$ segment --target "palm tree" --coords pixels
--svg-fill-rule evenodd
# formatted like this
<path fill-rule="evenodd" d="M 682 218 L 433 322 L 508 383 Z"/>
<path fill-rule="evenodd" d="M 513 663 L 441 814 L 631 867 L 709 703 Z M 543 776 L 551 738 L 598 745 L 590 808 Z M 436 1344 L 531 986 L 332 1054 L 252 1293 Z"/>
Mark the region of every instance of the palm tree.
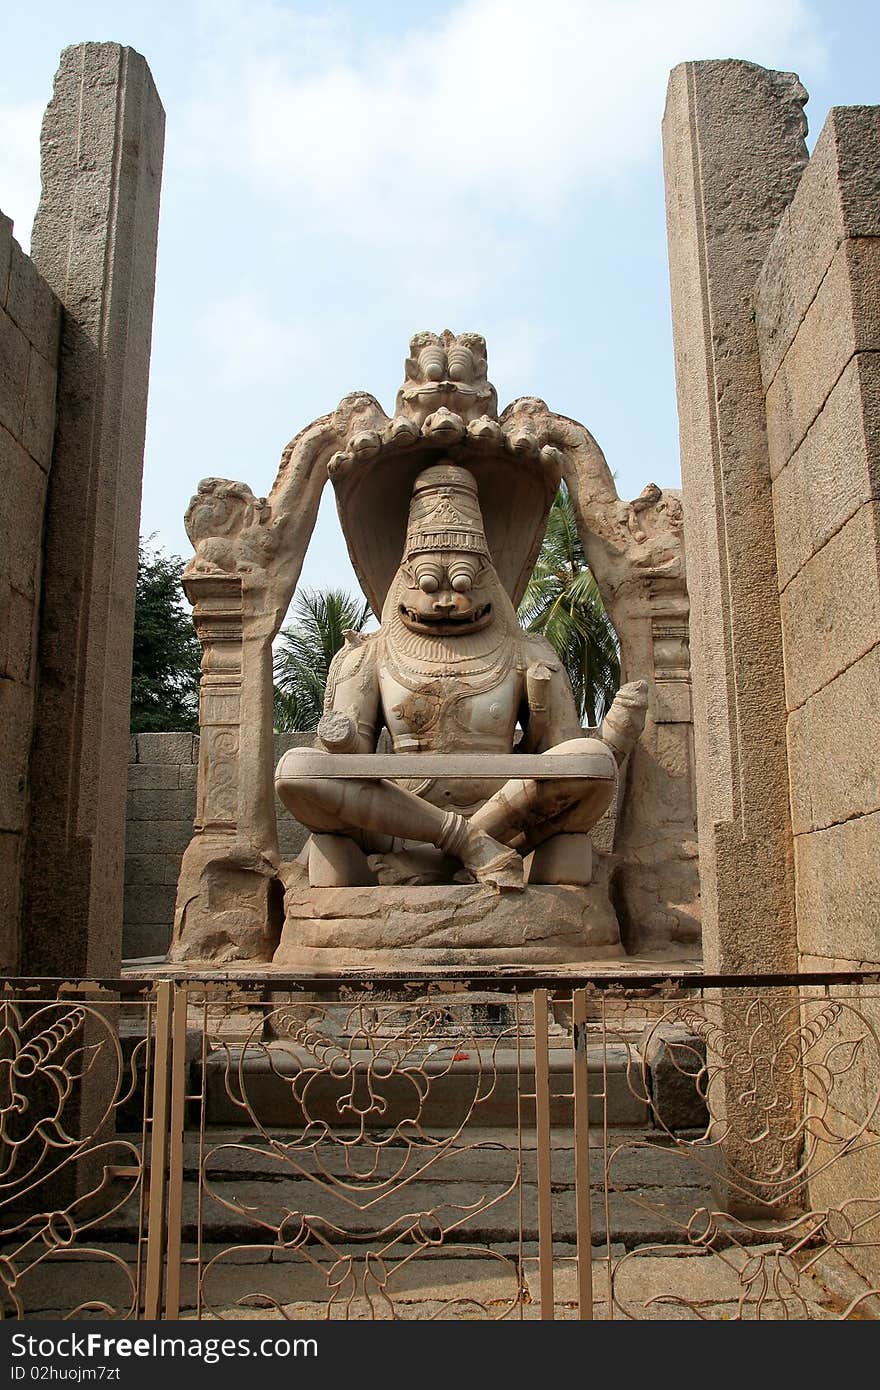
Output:
<path fill-rule="evenodd" d="M 571 680 L 579 715 L 589 726 L 597 726 L 611 703 L 620 683 L 620 652 L 617 636 L 604 608 L 594 576 L 589 569 L 577 528 L 572 501 L 566 486 L 562 483 L 551 507 L 548 523 L 538 560 L 518 610 L 520 619 L 528 631 L 543 633 L 562 660 Z"/>
<path fill-rule="evenodd" d="M 296 595 L 292 611 L 292 621 L 281 630 L 274 658 L 274 724 L 279 731 L 302 731 L 315 729 L 323 711 L 324 692 L 332 658 L 343 645 L 346 631 L 362 631 L 371 611 L 368 603 L 342 590 L 315 591 L 306 590 Z"/>

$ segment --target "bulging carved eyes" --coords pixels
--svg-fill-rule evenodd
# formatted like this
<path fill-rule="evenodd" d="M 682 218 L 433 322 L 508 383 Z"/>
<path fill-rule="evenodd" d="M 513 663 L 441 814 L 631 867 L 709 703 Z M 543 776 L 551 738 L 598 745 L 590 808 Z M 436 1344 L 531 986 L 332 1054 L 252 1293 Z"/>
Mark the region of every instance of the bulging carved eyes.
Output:
<path fill-rule="evenodd" d="M 450 378 L 455 381 L 466 382 L 472 380 L 474 373 L 474 362 L 473 355 L 468 347 L 457 343 L 448 350 L 448 365 Z"/>
<path fill-rule="evenodd" d="M 469 591 L 473 585 L 474 579 L 473 566 L 464 561 L 458 561 L 451 564 L 448 571 L 450 584 L 453 590 L 460 593 Z"/>
<path fill-rule="evenodd" d="M 442 381 L 447 373 L 447 357 L 443 348 L 438 345 L 428 345 L 419 354 L 419 364 L 426 380 L 431 381 Z"/>
<path fill-rule="evenodd" d="M 470 592 L 483 568 L 469 556 L 459 556 L 454 558 L 447 564 L 443 564 L 443 557 L 437 560 L 422 556 L 412 568 L 405 571 L 408 583 L 419 588 L 424 593 L 433 594 L 440 590 L 452 590 L 460 594 Z"/>

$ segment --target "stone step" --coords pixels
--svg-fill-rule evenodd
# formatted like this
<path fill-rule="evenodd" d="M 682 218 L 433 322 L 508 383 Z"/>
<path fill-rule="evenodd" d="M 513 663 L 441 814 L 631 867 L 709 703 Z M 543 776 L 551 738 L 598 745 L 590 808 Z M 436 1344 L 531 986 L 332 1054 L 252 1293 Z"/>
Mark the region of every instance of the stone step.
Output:
<path fill-rule="evenodd" d="M 538 1212 L 535 1132 L 487 1126 L 463 1137 L 454 1130 L 401 1133 L 385 1142 L 348 1143 L 344 1132 L 292 1136 L 288 1127 L 266 1131 L 242 1126 L 185 1132 L 183 1150 L 181 1314 L 194 1317 L 201 1260 L 201 1316 L 320 1318 L 538 1317 L 540 1310 L 537 1264 Z M 622 1128 L 613 1133 L 594 1131 L 589 1149 L 595 1315 L 609 1317 L 609 1279 L 613 1280 L 615 1318 L 757 1317 L 764 1258 L 768 1277 L 774 1276 L 785 1231 L 714 1215 L 713 1251 L 701 1248 L 708 1214 L 716 1211 L 711 1189 L 713 1148 L 695 1136 L 676 1142 L 651 1130 Z M 124 1311 L 138 1287 L 138 1237 L 142 1271 L 147 1229 L 133 1200 L 82 1231 L 88 1249 L 63 1249 L 30 1265 L 16 1290 L 27 1317 L 64 1317 L 79 1298 Z M 577 1316 L 575 1152 L 570 1128 L 551 1130 L 551 1207 L 557 1317 Z M 760 1317 L 827 1318 L 840 1310 L 821 1285 L 826 1256 L 813 1246 L 802 1278 L 792 1262 L 761 1303 Z M 105 1208 L 113 1206 L 113 1192 L 104 1192 Z"/>
<path fill-rule="evenodd" d="M 211 1125 L 240 1125 L 249 1114 L 265 1126 L 302 1126 L 307 1120 L 336 1127 L 368 1127 L 386 1129 L 408 1122 L 417 1123 L 430 1133 L 437 1127 L 535 1125 L 534 1049 L 503 1047 L 471 1038 L 459 1048 L 447 1043 L 422 1056 L 409 1059 L 386 1076 L 381 1058 L 355 1051 L 338 1061 L 337 1070 L 316 1062 L 315 1057 L 289 1045 L 270 1042 L 243 1050 L 232 1046 L 209 1053 L 205 1068 L 206 1120 Z M 619 1043 L 588 1049 L 590 1124 L 606 1123 L 614 1127 L 650 1125 L 652 1113 L 640 1066 L 631 1048 Z M 550 1048 L 550 1123 L 559 1126 L 574 1124 L 571 1047 Z"/>
<path fill-rule="evenodd" d="M 281 1251 L 267 1246 L 243 1248 L 204 1243 L 199 1270 L 195 1246 L 184 1245 L 180 1287 L 180 1316 L 240 1320 L 284 1317 L 294 1321 L 324 1319 L 536 1319 L 542 1315 L 537 1249 L 532 1243 L 481 1250 L 450 1248 L 392 1252 L 372 1263 L 367 1277 L 363 1247 L 342 1244 L 329 1251 Z M 592 1265 L 594 1317 L 639 1320 L 834 1319 L 848 1303 L 849 1288 L 836 1297 L 824 1281 L 823 1261 L 802 1273 L 789 1261 L 786 1281 L 775 1280 L 766 1290 L 755 1276 L 760 1262 L 771 1276 L 779 1262 L 779 1245 L 759 1244 L 718 1253 L 670 1248 L 665 1254 L 654 1245 L 597 1249 Z M 118 1243 L 100 1251 L 64 1251 L 29 1268 L 16 1290 L 28 1320 L 57 1320 L 70 1314 L 78 1297 L 125 1315 L 136 1302 L 138 1279 L 136 1246 Z M 559 1320 L 578 1318 L 578 1285 L 576 1261 L 561 1246 L 554 1251 L 554 1312 Z M 877 1299 L 862 1315 L 877 1317 Z M 349 1287 L 339 1275 L 349 1272 Z"/>
<path fill-rule="evenodd" d="M 427 1135 L 419 1130 L 374 1142 L 367 1135 L 354 1144 L 341 1130 L 329 1138 L 316 1126 L 312 1133 L 293 1137 L 287 1129 L 267 1133 L 210 1129 L 185 1135 L 183 1156 L 182 1229 L 184 1237 L 257 1248 L 326 1239 L 335 1244 L 343 1240 L 403 1248 L 423 1238 L 428 1225 L 444 1246 L 517 1244 L 538 1239 L 537 1154 L 533 1136 L 524 1132 L 522 1148 L 509 1128 L 475 1130 L 465 1138 L 453 1130 Z M 683 1241 L 694 1213 L 712 1207 L 710 1161 L 697 1145 L 675 1145 L 641 1130 L 620 1130 L 617 1143 L 594 1144 L 589 1151 L 593 1242 L 609 1240 L 630 1248 L 634 1243 Z M 576 1240 L 575 1156 L 569 1131 L 553 1130 L 550 1154 L 553 1234 L 557 1244 L 570 1247 Z M 120 1199 L 118 1208 L 97 1223 L 102 1239 L 133 1239 L 139 1228 L 138 1201 Z"/>

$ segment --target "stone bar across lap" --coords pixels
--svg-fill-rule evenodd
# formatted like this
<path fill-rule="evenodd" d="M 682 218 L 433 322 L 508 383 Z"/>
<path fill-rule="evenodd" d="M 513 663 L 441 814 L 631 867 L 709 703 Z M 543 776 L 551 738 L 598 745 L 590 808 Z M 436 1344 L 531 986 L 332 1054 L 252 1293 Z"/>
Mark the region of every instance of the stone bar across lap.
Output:
<path fill-rule="evenodd" d="M 615 772 L 612 756 L 599 754 L 541 754 L 537 755 L 495 754 L 331 754 L 318 751 L 298 752 L 282 756 L 276 771 L 276 781 L 310 778 L 350 778 L 373 779 L 471 777 L 507 779 L 511 778 L 548 779 L 556 777 L 613 780 Z"/>

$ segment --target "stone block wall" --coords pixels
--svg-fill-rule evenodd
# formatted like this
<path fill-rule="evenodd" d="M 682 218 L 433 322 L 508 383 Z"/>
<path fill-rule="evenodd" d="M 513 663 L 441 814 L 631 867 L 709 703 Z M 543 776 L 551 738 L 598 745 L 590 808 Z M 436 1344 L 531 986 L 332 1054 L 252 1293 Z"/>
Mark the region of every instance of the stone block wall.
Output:
<path fill-rule="evenodd" d="M 182 857 L 192 837 L 196 806 L 196 785 L 199 751 L 199 737 L 188 733 L 143 733 L 132 737 L 128 775 L 124 891 L 123 959 L 164 956 L 171 941 L 177 883 Z M 278 832 L 282 860 L 294 859 L 305 843 L 307 831 L 278 803 Z M 312 746 L 314 734 L 275 734 L 275 762 L 291 747 Z"/>
<path fill-rule="evenodd" d="M 18 958 L 22 855 L 28 815 L 28 767 L 33 730 L 36 671 L 37 630 L 43 558 L 42 545 L 45 507 L 54 436 L 60 303 L 13 237 L 13 223 L 0 212 L 0 526 L 0 807 L 0 971 L 14 970 Z"/>
<path fill-rule="evenodd" d="M 692 614 L 697 792 L 706 958 L 711 967 L 743 970 L 875 965 L 880 959 L 880 465 L 880 106 L 833 109 L 808 160 L 800 109 L 807 94 L 793 75 L 729 61 L 685 64 L 671 75 L 664 129 L 673 314 Z"/>
<path fill-rule="evenodd" d="M 880 959 L 880 437 L 880 107 L 833 109 L 807 162 L 798 108 L 806 95 L 792 75 L 725 62 L 687 64 L 672 75 L 665 127 L 670 252 L 684 494 L 689 524 L 688 570 L 694 621 L 696 766 L 707 959 L 736 970 L 876 968 Z M 808 1152 L 811 1206 L 857 1220 L 852 1245 L 841 1256 L 876 1286 L 880 1223 L 870 1203 L 880 1183 L 876 1056 L 866 1024 L 880 1032 L 875 986 L 855 992 L 859 1009 L 811 1014 L 812 1079 L 801 1089 L 793 1072 L 786 1101 L 821 1111 L 816 1133 L 856 1140 L 842 1159 L 838 1144 Z M 724 857 L 718 835 L 732 809 L 734 834 Z M 749 1173 L 749 1154 L 727 1144 L 741 1173 Z M 728 1047 L 741 1025 L 730 1010 Z M 747 390 L 733 391 L 737 363 Z M 820 1057 L 832 1068 L 817 1085 Z M 723 1096 L 736 1115 L 736 1093 Z"/>
<path fill-rule="evenodd" d="M 880 431 L 880 107 L 833 108 L 761 271 L 755 301 L 770 455 L 783 641 L 798 957 L 801 970 L 871 967 L 880 963 Z M 815 1207 L 867 1212 L 864 1199 L 878 1191 L 880 1128 L 871 1110 L 877 1091 L 876 1059 L 870 1047 L 855 1046 L 850 1067 L 837 1079 L 822 1122 L 836 1135 L 852 1133 L 854 1116 L 868 1118 L 867 1132 L 846 1156 L 827 1166 L 821 1149 L 812 1168 L 811 1199 Z M 875 1216 L 862 1226 L 847 1259 L 869 1282 L 876 1283 L 880 1220 Z M 865 1020 L 880 1031 L 876 987 L 861 989 L 860 1015 L 843 1013 L 842 1037 L 863 1035 Z"/>
<path fill-rule="evenodd" d="M 798 947 L 802 969 L 872 964 L 880 961 L 880 601 L 880 107 L 832 109 L 785 218 L 779 226 L 756 288 L 756 314 L 767 415 L 782 623 Z"/>

